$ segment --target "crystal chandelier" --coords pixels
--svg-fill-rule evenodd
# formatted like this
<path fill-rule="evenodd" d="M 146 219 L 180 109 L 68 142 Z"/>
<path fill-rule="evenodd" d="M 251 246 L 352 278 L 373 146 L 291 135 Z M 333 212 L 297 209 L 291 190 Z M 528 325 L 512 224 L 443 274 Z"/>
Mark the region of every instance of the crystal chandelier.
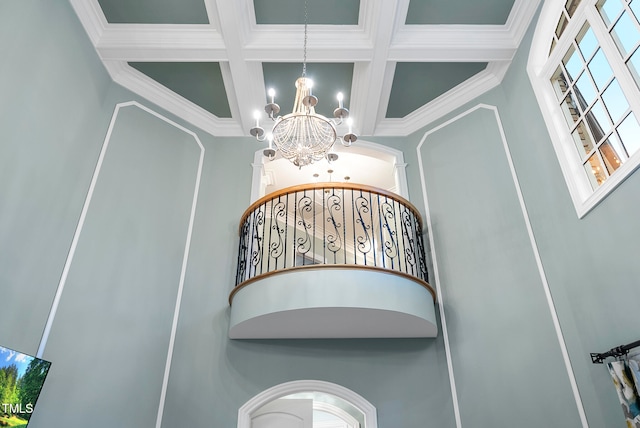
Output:
<path fill-rule="evenodd" d="M 305 0 L 304 49 L 302 76 L 295 81 L 296 93 L 292 113 L 279 117 L 280 107 L 275 102 L 275 89 L 269 89 L 268 94 L 270 101 L 265 107 L 265 111 L 270 119 L 274 122 L 271 132 L 267 134 L 260 124 L 261 113 L 257 111 L 255 115 L 256 124 L 249 132 L 259 141 L 269 140 L 269 147 L 262 152 L 268 159 L 273 159 L 277 152 L 300 168 L 326 158 L 329 162 L 337 159 L 337 154 L 330 151 L 338 137 L 336 128 L 346 121 L 348 125 L 348 132 L 341 139 L 343 145 L 348 147 L 357 140 L 357 136 L 352 132 L 352 123 L 349 117 L 349 111 L 344 107 L 342 93 L 337 94 L 338 106 L 334 111 L 334 118 L 329 119 L 315 112 L 315 108 L 319 99 L 312 94 L 313 81 L 306 76 L 308 9 Z"/>

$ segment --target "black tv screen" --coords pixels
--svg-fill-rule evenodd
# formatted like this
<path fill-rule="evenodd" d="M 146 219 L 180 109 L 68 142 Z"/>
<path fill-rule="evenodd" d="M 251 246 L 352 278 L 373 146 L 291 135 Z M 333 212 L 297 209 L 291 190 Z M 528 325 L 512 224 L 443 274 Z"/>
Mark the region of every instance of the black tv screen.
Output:
<path fill-rule="evenodd" d="M 33 412 L 39 395 L 50 367 L 51 363 L 42 359 L 0 346 L 0 427 L 26 427 Z"/>

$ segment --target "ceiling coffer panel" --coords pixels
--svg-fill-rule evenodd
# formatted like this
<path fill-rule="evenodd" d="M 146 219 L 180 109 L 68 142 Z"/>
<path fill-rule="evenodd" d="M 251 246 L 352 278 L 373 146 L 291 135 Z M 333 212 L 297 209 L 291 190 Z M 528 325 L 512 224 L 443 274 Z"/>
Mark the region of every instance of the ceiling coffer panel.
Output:
<path fill-rule="evenodd" d="M 324 0 L 320 1 L 308 1 L 308 23 L 312 25 L 357 25 L 360 6 L 360 0 Z M 305 13 L 303 1 L 281 0 L 254 0 L 254 6 L 257 24 L 276 25 L 281 25 L 304 24 Z"/>
<path fill-rule="evenodd" d="M 231 118 L 231 113 L 219 63 L 215 62 L 130 62 L 129 65 L 191 102 L 199 106 L 219 118 Z"/>
<path fill-rule="evenodd" d="M 108 23 L 113 24 L 209 24 L 207 13 L 204 0 L 182 0 L 178 1 L 170 0 L 98 0 L 98 2 Z"/>
<path fill-rule="evenodd" d="M 505 25 L 507 19 L 516 0 L 458 0 L 454 1 L 448 0 L 411 0 L 409 6 L 405 24 L 411 25 Z"/>
<path fill-rule="evenodd" d="M 333 112 L 338 106 L 337 96 L 338 92 L 342 92 L 344 96 L 344 104 L 347 109 L 350 105 L 350 98 L 353 73 L 353 63 L 307 63 L 306 77 L 312 79 L 314 83 L 312 91 L 319 101 L 315 108 L 316 112 L 330 118 L 333 117 Z M 291 113 L 293 106 L 296 91 L 295 82 L 302 74 L 302 63 L 263 63 L 263 69 L 265 88 L 273 88 L 276 92 L 275 101 L 281 108 L 280 115 Z M 265 104 L 268 98 L 265 93 Z"/>
<path fill-rule="evenodd" d="M 435 62 L 407 63 L 397 63 L 386 114 L 386 118 L 402 118 L 434 100 L 440 96 L 488 67 L 486 62 L 474 62 L 470 63 L 458 62 L 453 63 Z"/>

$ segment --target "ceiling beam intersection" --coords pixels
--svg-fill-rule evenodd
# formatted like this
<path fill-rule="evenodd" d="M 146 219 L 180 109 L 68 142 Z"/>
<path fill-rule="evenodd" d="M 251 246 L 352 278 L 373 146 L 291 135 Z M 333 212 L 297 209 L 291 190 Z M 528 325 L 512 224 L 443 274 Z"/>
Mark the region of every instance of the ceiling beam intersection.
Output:
<path fill-rule="evenodd" d="M 253 3 L 249 1 L 207 0 L 209 8 L 215 6 L 219 19 L 218 26 L 226 44 L 228 64 L 229 68 L 224 82 L 230 105 L 237 106 L 232 113 L 233 117 L 239 120 L 242 129 L 248 130 L 254 125 L 253 110 L 262 110 L 266 100 L 266 95 L 261 63 L 254 61 L 247 61 L 244 55 L 244 48 L 249 31 L 247 19 L 248 7 L 253 8 Z"/>

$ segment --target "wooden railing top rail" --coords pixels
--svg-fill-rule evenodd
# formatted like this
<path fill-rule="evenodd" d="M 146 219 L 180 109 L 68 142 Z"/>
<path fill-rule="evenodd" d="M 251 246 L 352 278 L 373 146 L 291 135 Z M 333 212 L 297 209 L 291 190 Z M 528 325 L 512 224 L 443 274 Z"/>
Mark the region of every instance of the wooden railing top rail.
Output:
<path fill-rule="evenodd" d="M 329 188 L 339 189 L 360 190 L 379 195 L 384 196 L 397 202 L 405 206 L 413 213 L 423 227 L 423 222 L 422 217 L 418 209 L 410 202 L 401 196 L 389 191 L 372 186 L 353 183 L 325 182 L 299 185 L 287 187 L 276 191 L 266 195 L 257 200 L 248 207 L 243 214 L 240 221 L 239 234 L 241 233 L 243 224 L 248 216 L 258 207 L 271 200 L 273 200 L 281 196 L 307 190 L 317 190 Z"/>

